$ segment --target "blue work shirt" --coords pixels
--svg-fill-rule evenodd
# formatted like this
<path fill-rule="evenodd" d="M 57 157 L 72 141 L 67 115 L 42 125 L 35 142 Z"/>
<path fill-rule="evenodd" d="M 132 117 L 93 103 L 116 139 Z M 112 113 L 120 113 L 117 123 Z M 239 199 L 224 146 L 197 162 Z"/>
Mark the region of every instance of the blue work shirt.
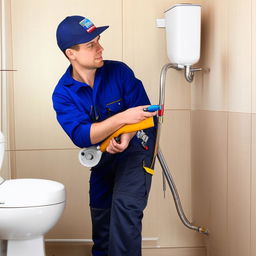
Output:
<path fill-rule="evenodd" d="M 52 98 L 58 121 L 75 145 L 82 148 L 91 146 L 92 144 L 90 138 L 90 130 L 92 123 L 102 121 L 115 114 L 130 108 L 142 105 L 150 105 L 150 102 L 141 81 L 136 78 L 132 70 L 124 63 L 116 61 L 105 60 L 104 65 L 96 70 L 95 78 L 93 88 L 91 88 L 88 84 L 74 80 L 72 76 L 71 77 L 72 66 L 70 65 L 65 73 L 61 78 L 55 88 Z"/>

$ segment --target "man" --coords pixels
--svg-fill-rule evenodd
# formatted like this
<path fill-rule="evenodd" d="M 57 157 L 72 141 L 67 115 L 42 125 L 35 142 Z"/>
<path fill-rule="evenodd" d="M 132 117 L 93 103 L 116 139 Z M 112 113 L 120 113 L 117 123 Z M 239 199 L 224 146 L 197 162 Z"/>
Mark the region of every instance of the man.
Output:
<path fill-rule="evenodd" d="M 152 113 L 143 111 L 150 103 L 142 84 L 134 75 L 131 69 L 122 62 L 103 60 L 102 54 L 103 49 L 100 43 L 100 34 L 109 27 L 97 27 L 87 18 L 80 16 L 69 16 L 60 23 L 57 29 L 57 42 L 59 47 L 69 60 L 71 64 L 59 81 L 53 93 L 53 103 L 57 116 L 58 121 L 75 145 L 81 148 L 99 144 L 110 135 L 126 124 L 133 124 L 156 115 L 156 111 Z M 107 148 L 107 152 L 103 154 L 100 163 L 91 169 L 90 184 L 90 204 L 92 224 L 93 241 L 92 256 L 141 256 L 141 222 L 147 201 L 151 183 L 151 174 L 147 173 L 143 167 L 150 166 L 154 149 L 155 129 L 151 128 L 144 131 L 148 137 L 147 149 L 134 132 L 122 134 L 118 143 L 115 139 L 111 140 Z"/>

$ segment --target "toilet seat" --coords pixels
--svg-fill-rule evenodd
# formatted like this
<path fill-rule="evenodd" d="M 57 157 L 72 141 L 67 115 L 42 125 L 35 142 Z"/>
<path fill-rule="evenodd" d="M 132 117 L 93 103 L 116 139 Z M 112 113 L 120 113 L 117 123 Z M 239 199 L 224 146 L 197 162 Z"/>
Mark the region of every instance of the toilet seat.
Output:
<path fill-rule="evenodd" d="M 50 180 L 42 179 L 12 179 L 6 180 L 0 184 L 0 208 L 9 208 L 28 207 L 32 207 L 43 206 L 61 203 L 65 201 L 65 189 L 64 185 L 58 182 Z"/>

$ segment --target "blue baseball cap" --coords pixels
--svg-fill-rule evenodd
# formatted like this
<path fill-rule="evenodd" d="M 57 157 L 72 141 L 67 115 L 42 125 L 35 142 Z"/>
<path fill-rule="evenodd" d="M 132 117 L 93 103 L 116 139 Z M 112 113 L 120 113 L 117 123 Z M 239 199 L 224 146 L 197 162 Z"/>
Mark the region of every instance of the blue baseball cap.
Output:
<path fill-rule="evenodd" d="M 96 27 L 90 20 L 82 16 L 68 16 L 59 24 L 56 32 L 57 42 L 58 45 L 61 50 L 64 51 L 68 48 L 78 44 L 84 43 L 88 42 L 92 40 L 108 28 L 109 26 Z"/>

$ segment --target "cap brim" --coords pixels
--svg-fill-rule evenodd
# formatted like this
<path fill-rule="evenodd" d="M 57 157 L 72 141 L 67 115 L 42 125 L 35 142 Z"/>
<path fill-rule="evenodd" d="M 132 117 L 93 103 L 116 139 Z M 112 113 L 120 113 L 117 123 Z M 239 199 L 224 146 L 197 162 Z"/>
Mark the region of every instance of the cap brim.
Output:
<path fill-rule="evenodd" d="M 91 41 L 107 29 L 110 26 L 101 26 L 103 27 L 98 27 L 91 32 L 89 33 L 85 33 L 87 34 L 83 37 L 81 37 L 76 41 L 76 45 L 79 44 L 86 43 Z M 65 50 L 72 46 L 73 46 L 75 45 L 71 45 L 67 47 L 66 46 Z"/>
<path fill-rule="evenodd" d="M 90 40 L 88 40 L 88 35 L 87 33 L 87 38 L 86 42 L 88 42 L 92 40 L 97 36 L 106 30 L 109 26 L 101 26 L 103 27 L 98 27 L 90 33 Z"/>

